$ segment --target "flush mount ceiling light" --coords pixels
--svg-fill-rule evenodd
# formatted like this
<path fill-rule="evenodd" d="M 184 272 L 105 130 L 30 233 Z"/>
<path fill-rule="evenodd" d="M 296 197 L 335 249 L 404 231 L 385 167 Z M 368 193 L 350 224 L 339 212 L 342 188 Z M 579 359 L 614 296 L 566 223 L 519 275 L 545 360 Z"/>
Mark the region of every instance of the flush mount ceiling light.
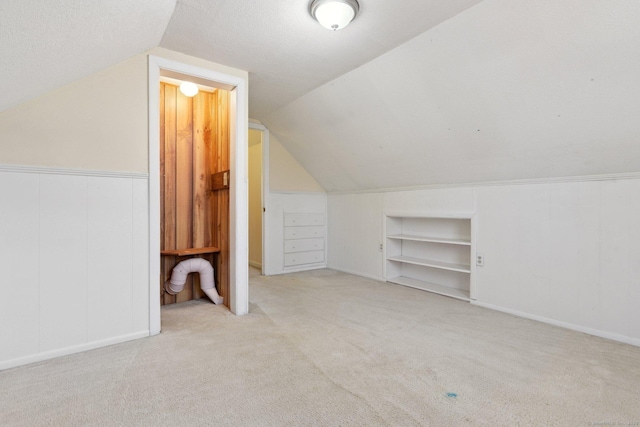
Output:
<path fill-rule="evenodd" d="M 313 0 L 310 5 L 310 13 L 322 26 L 333 31 L 341 29 L 347 26 L 356 16 L 359 10 L 359 5 L 357 0 Z"/>
<path fill-rule="evenodd" d="M 199 90 L 197 85 L 193 83 L 189 82 L 182 82 L 179 87 L 181 92 L 186 96 L 188 97 L 192 97 L 196 95 L 197 94 Z"/>

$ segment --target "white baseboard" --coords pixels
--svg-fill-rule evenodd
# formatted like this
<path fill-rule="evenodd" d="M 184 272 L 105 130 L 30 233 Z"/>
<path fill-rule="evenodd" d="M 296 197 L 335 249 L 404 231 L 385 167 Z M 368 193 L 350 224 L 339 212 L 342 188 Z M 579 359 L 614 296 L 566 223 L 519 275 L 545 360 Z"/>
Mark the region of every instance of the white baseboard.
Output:
<path fill-rule="evenodd" d="M 635 346 L 640 347 L 640 339 L 609 332 L 586 327 L 541 316 L 535 315 L 520 311 L 482 302 L 472 299 L 471 304 L 517 316 L 568 329 L 616 341 Z"/>
<path fill-rule="evenodd" d="M 249 260 L 249 266 L 262 270 L 262 265 L 261 263 Z"/>
<path fill-rule="evenodd" d="M 575 331 L 635 346 L 640 347 L 640 339 L 578 325 L 524 312 L 475 300 L 469 302 L 474 305 L 493 310 L 502 312 L 516 316 L 533 320 Z M 346 269 L 338 268 L 329 265 L 328 268 L 338 271 L 378 281 L 387 282 L 383 277 L 377 277 L 373 275 L 365 274 Z"/>
<path fill-rule="evenodd" d="M 82 352 L 99 348 L 121 343 L 141 338 L 150 336 L 150 332 L 147 330 L 111 338 L 63 348 L 9 360 L 5 361 L 0 361 L 0 371 L 24 365 L 47 360 L 59 357 Z"/>
<path fill-rule="evenodd" d="M 291 273 L 299 272 L 308 271 L 327 268 L 327 264 L 323 264 L 321 265 L 315 265 L 296 267 L 288 267 L 285 269 L 283 269 L 271 272 L 268 274 L 269 276 L 276 275 Z"/>

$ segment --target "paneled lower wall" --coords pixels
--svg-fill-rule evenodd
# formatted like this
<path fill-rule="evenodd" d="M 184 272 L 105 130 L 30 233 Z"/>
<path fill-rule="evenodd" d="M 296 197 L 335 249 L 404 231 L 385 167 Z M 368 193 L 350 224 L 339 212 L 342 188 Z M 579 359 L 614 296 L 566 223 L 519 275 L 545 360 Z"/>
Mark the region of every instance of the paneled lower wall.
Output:
<path fill-rule="evenodd" d="M 148 180 L 146 175 L 86 171 L 0 166 L 0 364 L 2 369 L 149 335 L 148 212 Z"/>
<path fill-rule="evenodd" d="M 379 245 L 383 243 L 382 218 L 385 211 L 415 213 L 457 211 L 476 211 L 478 222 L 476 248 L 484 257 L 484 266 L 476 268 L 476 304 L 640 346 L 640 196 L 640 176 L 626 178 L 586 178 L 582 180 L 529 183 L 509 183 L 452 188 L 328 195 L 328 217 L 329 267 L 377 279 L 383 279 L 383 260 Z"/>

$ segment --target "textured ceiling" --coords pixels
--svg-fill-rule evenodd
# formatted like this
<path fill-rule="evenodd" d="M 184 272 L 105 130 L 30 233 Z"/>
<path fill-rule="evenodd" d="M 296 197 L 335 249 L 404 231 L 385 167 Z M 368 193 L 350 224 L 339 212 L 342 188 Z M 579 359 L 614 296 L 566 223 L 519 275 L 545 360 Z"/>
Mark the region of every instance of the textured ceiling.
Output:
<path fill-rule="evenodd" d="M 74 0 L 0 0 L 0 111 L 4 110 L 110 66 L 149 49 L 158 46 L 175 6 L 176 0 L 106 0 L 96 1 Z"/>
<path fill-rule="evenodd" d="M 257 119 L 301 96 L 313 89 L 357 67 L 479 2 L 481 0 L 361 0 L 361 12 L 350 26 L 338 32 L 330 32 L 320 26 L 308 13 L 309 0 L 109 0 L 94 1 L 76 0 L 0 0 L 0 111 L 16 105 L 152 48 L 160 46 L 250 72 L 250 116 Z"/>
<path fill-rule="evenodd" d="M 244 0 L 178 0 L 178 4 L 161 43 L 163 47 L 245 70 L 250 71 L 250 117 L 260 119 L 270 112 L 285 105 L 317 87 L 361 65 L 468 8 L 481 0 L 361 0 L 360 14 L 347 28 L 333 33 L 323 28 L 308 14 L 308 0 L 276 0 L 266 1 Z"/>
<path fill-rule="evenodd" d="M 261 120 L 326 191 L 344 191 L 425 185 L 640 172 L 640 4 L 635 0 L 604 2 L 600 0 L 531 0 L 486 0 L 450 20 L 296 100 Z"/>

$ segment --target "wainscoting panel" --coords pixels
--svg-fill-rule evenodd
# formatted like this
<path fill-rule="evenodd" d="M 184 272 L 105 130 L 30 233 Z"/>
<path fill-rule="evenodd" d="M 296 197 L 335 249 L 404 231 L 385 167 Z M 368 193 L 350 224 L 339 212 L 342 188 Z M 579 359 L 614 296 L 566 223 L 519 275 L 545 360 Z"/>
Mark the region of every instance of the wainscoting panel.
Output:
<path fill-rule="evenodd" d="M 86 197 L 77 197 L 88 192 L 87 179 L 74 176 L 56 175 L 41 175 L 40 180 L 40 241 L 39 245 L 40 303 L 40 349 L 45 352 L 87 341 L 87 265 L 88 209 Z"/>
<path fill-rule="evenodd" d="M 0 269 L 3 273 L 0 280 L 0 369 L 7 368 L 149 335 L 148 177 L 144 175 L 103 172 L 20 167 L 14 168 L 0 166 Z"/>
<path fill-rule="evenodd" d="M 132 185 L 131 180 L 90 177 L 89 182 L 88 202 L 89 206 L 88 222 L 89 226 L 88 243 L 88 301 L 88 339 L 92 341 L 105 339 L 109 337 L 123 335 L 130 331 L 132 320 L 132 275 L 133 261 L 132 238 L 133 234 L 132 217 Z"/>
<path fill-rule="evenodd" d="M 149 267 L 149 219 L 148 184 L 147 180 L 137 179 L 132 181 L 133 199 L 132 211 L 133 229 L 132 242 L 133 246 L 132 263 L 133 261 L 132 278 L 132 300 L 133 308 L 132 331 L 149 330 Z"/>
<path fill-rule="evenodd" d="M 0 361 L 17 358 L 21 356 L 38 352 L 39 348 L 39 313 L 38 309 L 39 293 L 39 253 L 37 245 L 39 238 L 39 177 L 35 175 L 16 173 L 2 173 L 0 177 L 0 263 L 2 274 L 0 281 L 1 298 L 0 299 Z"/>

